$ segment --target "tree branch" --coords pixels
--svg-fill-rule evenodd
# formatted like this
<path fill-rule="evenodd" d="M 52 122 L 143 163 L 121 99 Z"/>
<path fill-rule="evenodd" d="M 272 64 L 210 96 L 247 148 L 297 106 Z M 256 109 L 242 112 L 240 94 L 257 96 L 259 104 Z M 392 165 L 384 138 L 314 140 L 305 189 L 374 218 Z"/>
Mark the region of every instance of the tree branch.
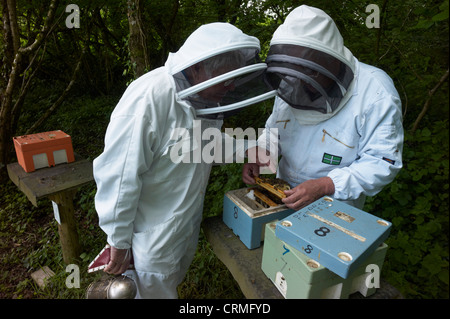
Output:
<path fill-rule="evenodd" d="M 37 50 L 30 63 L 27 67 L 23 73 L 24 74 L 22 80 L 22 85 L 19 91 L 20 93 L 16 100 L 11 112 L 13 120 L 19 112 L 20 107 L 28 91 L 28 88 L 31 83 L 34 76 L 38 70 L 42 62 L 44 54 L 45 54 L 46 50 L 46 44 L 44 43 L 43 53 L 42 51 L 41 57 L 37 63 L 39 64 L 34 68 L 35 63 L 39 52 L 39 50 Z M 28 70 L 33 70 L 31 73 L 28 77 L 28 79 L 26 75 Z"/>
<path fill-rule="evenodd" d="M 19 31 L 17 19 L 16 8 L 16 4 L 14 0 L 8 0 L 6 1 L 7 7 L 7 9 L 9 17 L 9 25 L 11 33 L 14 52 L 15 55 L 18 52 L 20 45 Z"/>
<path fill-rule="evenodd" d="M 419 124 L 422 119 L 428 110 L 429 109 L 431 100 L 433 96 L 442 84 L 445 82 L 449 75 L 449 69 L 447 69 L 447 70 L 433 89 L 428 92 L 428 97 L 422 109 L 422 110 L 416 119 L 411 130 L 412 133 L 414 133 L 418 127 Z"/>
<path fill-rule="evenodd" d="M 43 30 L 40 32 L 33 43 L 27 47 L 19 48 L 19 53 L 26 54 L 27 54 L 37 49 L 43 40 L 45 39 L 49 32 L 52 26 L 52 22 L 54 17 L 58 1 L 59 0 L 52 0 L 50 4 L 49 9 L 47 14 L 47 18 L 44 24 Z"/>
<path fill-rule="evenodd" d="M 31 127 L 26 131 L 25 135 L 33 133 L 33 131 L 47 119 L 56 108 L 60 106 L 69 92 L 73 86 L 75 82 L 77 76 L 81 68 L 82 61 L 85 51 L 83 50 L 81 54 L 77 64 L 72 75 L 71 79 L 66 88 L 59 98 L 58 99 Z"/>

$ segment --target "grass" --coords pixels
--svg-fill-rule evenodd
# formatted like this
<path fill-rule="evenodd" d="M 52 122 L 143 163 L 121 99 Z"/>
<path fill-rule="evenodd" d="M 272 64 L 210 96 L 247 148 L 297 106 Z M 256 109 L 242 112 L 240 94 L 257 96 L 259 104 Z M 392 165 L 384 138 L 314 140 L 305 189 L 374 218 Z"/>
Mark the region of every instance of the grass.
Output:
<path fill-rule="evenodd" d="M 97 216 L 93 207 L 94 185 L 82 187 L 77 194 L 75 205 L 78 230 L 83 251 L 77 263 L 80 271 L 80 288 L 67 288 L 66 281 L 72 272 L 66 270 L 66 266 L 63 261 L 57 228 L 57 223 L 53 217 L 52 204 L 47 200 L 40 201 L 38 207 L 33 207 L 11 182 L 1 185 L 2 198 L 0 204 L 0 299 L 83 299 L 88 286 L 102 275 L 102 272 L 91 274 L 87 273 L 87 268 L 90 262 L 104 246 L 106 237 L 98 226 Z M 184 281 L 179 287 L 179 296 L 183 299 L 223 298 L 243 298 L 241 291 L 226 267 L 218 260 L 209 244 L 201 232 L 198 248 L 193 262 Z M 48 266 L 55 274 L 44 288 L 40 288 L 31 277 L 31 273 L 44 266 Z"/>

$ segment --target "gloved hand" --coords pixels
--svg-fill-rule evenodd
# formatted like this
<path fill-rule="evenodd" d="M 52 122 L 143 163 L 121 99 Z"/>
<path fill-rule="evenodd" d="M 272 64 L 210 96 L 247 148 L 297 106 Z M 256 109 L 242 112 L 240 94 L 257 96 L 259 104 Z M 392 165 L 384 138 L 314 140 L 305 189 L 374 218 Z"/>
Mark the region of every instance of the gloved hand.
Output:
<path fill-rule="evenodd" d="M 110 274 L 116 275 L 120 275 L 121 274 L 127 270 L 130 264 L 131 258 L 131 254 L 130 249 L 118 249 L 112 246 L 111 247 L 111 257 L 109 262 L 104 271 Z"/>
<path fill-rule="evenodd" d="M 298 210 L 306 206 L 320 198 L 326 195 L 333 195 L 335 191 L 334 184 L 330 177 L 323 177 L 322 178 L 309 180 L 304 182 L 289 190 L 284 191 L 287 197 L 282 199 L 282 202 L 289 208 L 294 210 Z"/>

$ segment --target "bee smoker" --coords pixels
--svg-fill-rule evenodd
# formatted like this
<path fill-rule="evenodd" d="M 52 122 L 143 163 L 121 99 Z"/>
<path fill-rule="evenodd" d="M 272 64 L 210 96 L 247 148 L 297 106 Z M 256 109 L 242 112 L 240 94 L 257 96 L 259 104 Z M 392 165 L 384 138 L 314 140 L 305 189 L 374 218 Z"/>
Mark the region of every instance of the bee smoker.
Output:
<path fill-rule="evenodd" d="M 135 282 L 130 278 L 126 276 L 123 275 L 119 276 L 107 276 L 103 277 L 99 280 L 90 284 L 87 290 L 86 295 L 86 299 L 134 299 L 137 293 L 137 288 Z"/>

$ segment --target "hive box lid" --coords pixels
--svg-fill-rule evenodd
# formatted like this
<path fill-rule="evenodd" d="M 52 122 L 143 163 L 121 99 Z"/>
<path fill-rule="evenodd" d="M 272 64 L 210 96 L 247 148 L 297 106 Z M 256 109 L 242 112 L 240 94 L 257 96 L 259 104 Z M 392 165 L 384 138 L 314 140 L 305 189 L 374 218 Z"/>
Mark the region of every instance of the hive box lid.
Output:
<path fill-rule="evenodd" d="M 322 265 L 343 278 L 347 278 L 350 273 L 355 269 L 388 237 L 391 226 L 389 222 L 332 198 L 325 196 L 308 206 L 277 222 L 275 233 L 277 237 L 318 262 Z"/>
<path fill-rule="evenodd" d="M 49 145 L 53 146 L 62 144 L 71 143 L 71 137 L 67 134 L 60 130 L 39 133 L 27 135 L 19 136 L 13 138 L 15 145 L 23 151 L 28 151 L 46 148 Z"/>

